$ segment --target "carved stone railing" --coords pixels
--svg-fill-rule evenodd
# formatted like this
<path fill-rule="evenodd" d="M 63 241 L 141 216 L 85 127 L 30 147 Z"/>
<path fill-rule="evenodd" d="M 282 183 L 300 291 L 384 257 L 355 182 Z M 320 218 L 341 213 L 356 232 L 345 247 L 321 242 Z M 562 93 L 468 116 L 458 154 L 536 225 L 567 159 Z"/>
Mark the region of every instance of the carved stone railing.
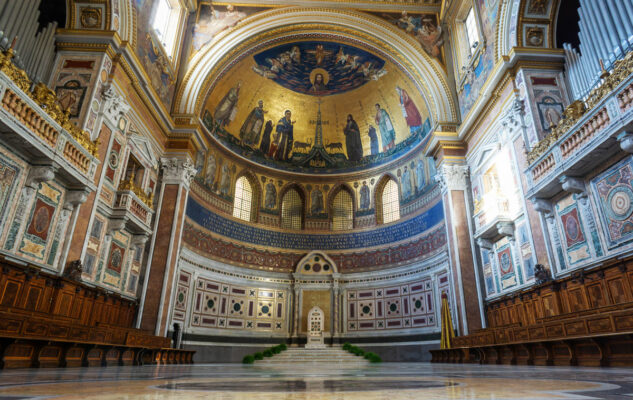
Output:
<path fill-rule="evenodd" d="M 604 128 L 610 124 L 610 118 L 606 109 L 607 108 L 603 108 L 577 130 L 575 131 L 560 143 L 561 154 L 563 158 L 567 158 Z"/>
<path fill-rule="evenodd" d="M 154 194 L 153 192 L 148 196 L 143 189 L 139 186 L 135 184 L 134 180 L 136 180 L 133 173 L 132 176 L 127 180 L 122 181 L 119 185 L 118 191 L 130 191 L 134 193 L 142 202 L 150 208 L 154 207 L 153 206 Z"/>
<path fill-rule="evenodd" d="M 537 143 L 528 154 L 528 161 L 531 166 L 535 163 L 541 164 L 553 148 L 563 145 L 561 149 L 563 157 L 567 157 L 579 150 L 598 132 L 608 126 L 611 121 L 606 110 L 602 105 L 617 89 L 631 79 L 633 72 L 633 51 L 623 59 L 615 62 L 613 70 L 609 73 L 604 71 L 602 84 L 592 91 L 585 101 L 579 100 L 574 102 L 565 110 L 563 119 L 551 130 L 550 134 Z M 627 111 L 633 101 L 633 89 L 629 83 L 617 95 L 620 111 Z M 534 172 L 532 177 L 536 178 Z"/>
<path fill-rule="evenodd" d="M 633 121 L 633 52 L 624 59 L 617 62 L 614 70 L 607 76 L 605 72 L 602 85 L 593 91 L 585 102 L 575 102 L 565 112 L 565 118 L 528 155 L 529 166 L 526 172 L 529 187 L 527 197 L 538 196 L 550 197 L 560 189 L 559 178 L 572 169 L 574 174 L 588 173 L 584 170 L 597 166 L 599 159 L 603 160 L 614 155 L 620 149 L 614 143 Z"/>
<path fill-rule="evenodd" d="M 78 128 L 69 121 L 68 112 L 62 112 L 57 100 L 56 95 L 42 84 L 36 85 L 34 91 L 30 91 L 30 82 L 25 74 L 11 63 L 11 57 L 7 53 L 0 53 L 0 114 L 2 123 L 8 126 L 9 130 L 5 132 L 6 137 L 12 135 L 21 138 L 24 145 L 34 147 L 43 157 L 47 157 L 59 163 L 63 168 L 64 163 L 62 159 L 68 164 L 67 171 L 84 183 L 92 182 L 99 162 L 95 156 L 97 151 L 97 145 L 89 139 L 86 133 Z"/>
<path fill-rule="evenodd" d="M 153 209 L 142 200 L 137 195 L 134 191 L 127 189 L 123 190 L 119 189 L 115 205 L 113 208 L 115 218 L 126 220 L 126 223 L 131 223 L 132 231 L 150 233 L 151 229 L 152 218 L 154 213 Z"/>

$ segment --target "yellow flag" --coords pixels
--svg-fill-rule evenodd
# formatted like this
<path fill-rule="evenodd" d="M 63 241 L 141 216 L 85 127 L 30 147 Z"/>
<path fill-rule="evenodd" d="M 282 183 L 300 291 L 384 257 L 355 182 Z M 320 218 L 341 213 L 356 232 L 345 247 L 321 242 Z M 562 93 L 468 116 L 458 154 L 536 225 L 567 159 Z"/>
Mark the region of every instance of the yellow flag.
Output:
<path fill-rule="evenodd" d="M 442 297 L 441 314 L 441 349 L 450 349 L 452 341 L 454 337 L 454 330 L 452 324 L 452 320 L 448 300 L 444 294 Z"/>

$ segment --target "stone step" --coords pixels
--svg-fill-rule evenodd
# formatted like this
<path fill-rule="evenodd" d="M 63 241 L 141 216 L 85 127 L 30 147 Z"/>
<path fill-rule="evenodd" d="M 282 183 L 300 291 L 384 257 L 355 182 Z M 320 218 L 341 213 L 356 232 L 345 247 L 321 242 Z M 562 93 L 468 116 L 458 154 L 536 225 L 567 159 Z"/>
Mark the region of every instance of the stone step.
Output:
<path fill-rule="evenodd" d="M 359 366 L 370 363 L 362 357 L 356 356 L 344 350 L 340 346 L 317 349 L 309 349 L 292 347 L 281 353 L 257 362 L 257 364 L 326 364 L 328 363 L 340 365 Z"/>

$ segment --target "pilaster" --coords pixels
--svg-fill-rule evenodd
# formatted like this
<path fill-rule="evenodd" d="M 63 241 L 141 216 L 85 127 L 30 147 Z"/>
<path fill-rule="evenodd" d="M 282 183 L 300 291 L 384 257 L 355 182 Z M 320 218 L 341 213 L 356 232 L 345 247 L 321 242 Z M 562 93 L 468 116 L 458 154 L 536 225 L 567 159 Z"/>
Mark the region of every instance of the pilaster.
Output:
<path fill-rule="evenodd" d="M 453 164 L 443 164 L 438 170 L 437 179 L 442 190 L 445 207 L 445 219 L 451 223 L 447 225 L 448 232 L 451 264 L 453 275 L 454 289 L 457 299 L 459 330 L 463 336 L 471 331 L 482 328 L 484 324 L 482 305 L 483 301 L 472 238 L 471 220 L 468 194 L 469 180 L 469 169 L 467 165 Z"/>
<path fill-rule="evenodd" d="M 161 158 L 162 179 L 161 190 L 161 197 L 159 201 L 152 241 L 141 301 L 138 321 L 138 326 L 143 329 L 152 331 L 157 335 L 164 335 L 167 331 L 168 316 L 172 299 L 173 283 L 176 270 L 190 184 L 195 172 L 193 164 L 188 154 Z"/>

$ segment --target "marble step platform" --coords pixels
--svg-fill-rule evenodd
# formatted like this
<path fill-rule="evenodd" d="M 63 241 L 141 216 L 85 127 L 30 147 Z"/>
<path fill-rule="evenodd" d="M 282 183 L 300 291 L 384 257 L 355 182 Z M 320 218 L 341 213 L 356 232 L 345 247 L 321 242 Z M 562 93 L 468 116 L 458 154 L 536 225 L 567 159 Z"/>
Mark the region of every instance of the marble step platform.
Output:
<path fill-rule="evenodd" d="M 272 364 L 303 364 L 307 363 L 312 364 L 321 363 L 325 364 L 330 363 L 352 365 L 356 366 L 363 365 L 370 363 L 362 357 L 356 356 L 344 350 L 340 347 L 329 347 L 322 349 L 291 348 L 264 360 L 256 361 L 257 365 Z"/>

